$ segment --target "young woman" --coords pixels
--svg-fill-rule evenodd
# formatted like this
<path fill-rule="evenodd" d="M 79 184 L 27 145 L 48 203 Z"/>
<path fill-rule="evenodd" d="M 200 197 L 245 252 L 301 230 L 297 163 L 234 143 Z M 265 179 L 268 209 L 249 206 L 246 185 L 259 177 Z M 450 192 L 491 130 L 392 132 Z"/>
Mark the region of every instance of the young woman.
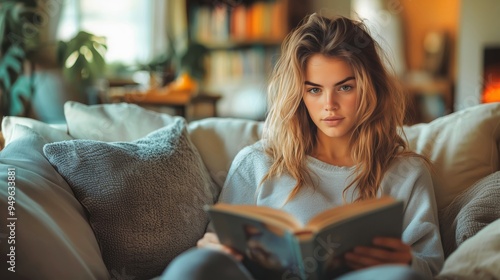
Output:
<path fill-rule="evenodd" d="M 378 46 L 361 23 L 342 17 L 330 19 L 313 13 L 285 39 L 281 56 L 274 70 L 268 90 L 270 111 L 265 121 L 265 128 L 262 140 L 244 149 L 235 157 L 219 199 L 225 203 L 265 205 L 286 210 L 305 222 L 318 213 L 332 207 L 383 195 L 388 195 L 405 202 L 402 239 L 382 237 L 375 238 L 371 247 L 359 247 L 343 256 L 351 269 L 359 270 L 382 265 L 399 265 L 374 268 L 374 273 L 382 269 L 384 278 L 389 280 L 391 272 L 398 279 L 420 276 L 429 280 L 441 269 L 443 258 L 433 189 L 428 160 L 410 151 L 399 130 L 403 123 L 405 107 L 405 97 L 385 67 Z M 238 261 L 243 257 L 231 249 L 220 244 L 215 234 L 208 232 L 198 243 L 199 248 L 215 248 L 228 254 L 215 253 L 216 250 L 194 250 L 175 260 L 164 276 L 183 275 L 183 280 L 213 271 L 220 274 L 219 265 L 223 263 L 233 268 L 224 270 L 233 278 L 249 279 L 253 278 Z M 201 272 L 203 265 L 208 270 Z"/>

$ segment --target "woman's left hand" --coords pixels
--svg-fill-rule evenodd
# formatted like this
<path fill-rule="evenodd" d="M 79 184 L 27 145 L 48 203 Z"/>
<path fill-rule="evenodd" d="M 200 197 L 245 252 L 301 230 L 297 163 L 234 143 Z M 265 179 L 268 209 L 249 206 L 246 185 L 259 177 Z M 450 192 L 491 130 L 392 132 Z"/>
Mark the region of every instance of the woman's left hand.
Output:
<path fill-rule="evenodd" d="M 345 259 L 348 266 L 352 269 L 357 270 L 377 265 L 388 264 L 402 264 L 409 265 L 412 259 L 411 246 L 407 245 L 397 238 L 392 238 L 378 237 L 373 240 L 373 247 L 358 246 L 351 252 L 345 253 Z"/>

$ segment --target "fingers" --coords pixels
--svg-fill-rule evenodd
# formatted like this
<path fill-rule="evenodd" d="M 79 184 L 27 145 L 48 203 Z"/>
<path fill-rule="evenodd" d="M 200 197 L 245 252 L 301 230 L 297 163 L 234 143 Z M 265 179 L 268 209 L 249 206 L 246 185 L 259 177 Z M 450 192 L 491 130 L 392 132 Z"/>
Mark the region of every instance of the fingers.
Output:
<path fill-rule="evenodd" d="M 352 252 L 347 253 L 344 255 L 347 265 L 353 269 L 360 269 L 372 266 L 391 263 L 394 264 L 404 264 L 409 265 L 412 259 L 411 247 L 400 240 L 396 238 L 376 238 L 373 243 L 375 245 L 371 247 L 361 246 L 356 247 Z"/>
<path fill-rule="evenodd" d="M 407 251 L 411 251 L 411 246 L 408 245 L 401 241 L 401 239 L 395 238 L 376 237 L 378 238 L 374 238 L 373 243 L 376 246 L 383 247 L 388 249 L 392 249 L 394 251 L 404 252 Z"/>
<path fill-rule="evenodd" d="M 214 233 L 210 233 L 206 232 L 202 239 L 198 240 L 197 245 L 198 248 L 207 248 L 217 250 L 233 256 L 234 257 L 239 261 L 243 260 L 243 256 L 231 248 L 221 244 L 216 234 Z"/>

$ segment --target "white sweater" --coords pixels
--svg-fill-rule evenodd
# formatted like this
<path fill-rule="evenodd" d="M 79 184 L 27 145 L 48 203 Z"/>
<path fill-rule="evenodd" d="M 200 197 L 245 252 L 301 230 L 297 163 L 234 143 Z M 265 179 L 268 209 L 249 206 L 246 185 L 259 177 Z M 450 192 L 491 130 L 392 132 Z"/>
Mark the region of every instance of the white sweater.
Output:
<path fill-rule="evenodd" d="M 307 158 L 307 167 L 312 172 L 317 188 L 307 187 L 303 188 L 294 198 L 283 206 L 284 202 L 295 185 L 295 180 L 288 175 L 284 175 L 279 178 L 265 181 L 259 189 L 258 187 L 262 179 L 269 169 L 271 160 L 263 151 L 261 140 L 253 145 L 245 148 L 238 153 L 232 164 L 219 198 L 219 202 L 235 204 L 251 204 L 264 205 L 284 210 L 292 214 L 300 220 L 305 223 L 316 214 L 332 207 L 342 205 L 342 192 L 353 178 L 352 173 L 355 167 L 340 167 L 331 165 L 311 157 Z M 430 280 L 438 273 L 442 267 L 444 259 L 439 230 L 436 206 L 431 175 L 421 159 L 412 157 L 396 159 L 387 172 L 382 180 L 379 195 L 385 194 L 405 202 L 402 240 L 407 244 L 411 245 L 413 253 L 412 267 Z M 356 198 L 353 185 L 346 194 L 347 200 Z"/>

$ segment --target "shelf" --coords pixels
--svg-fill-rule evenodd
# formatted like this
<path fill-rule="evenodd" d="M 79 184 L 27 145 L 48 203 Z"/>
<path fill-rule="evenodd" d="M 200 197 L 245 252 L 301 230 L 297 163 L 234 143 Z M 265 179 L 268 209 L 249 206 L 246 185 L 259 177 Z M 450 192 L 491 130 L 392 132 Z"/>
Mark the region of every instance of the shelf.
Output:
<path fill-rule="evenodd" d="M 275 47 L 281 45 L 282 39 L 280 38 L 276 39 L 276 38 L 247 40 L 246 39 L 240 40 L 235 39 L 231 40 L 221 41 L 197 41 L 195 42 L 201 44 L 211 50 L 231 49 L 240 48 L 244 48 L 258 46 L 264 46 Z"/>
<path fill-rule="evenodd" d="M 264 0 L 240 1 L 234 5 L 225 5 L 218 2 L 209 2 L 202 0 L 187 0 L 188 23 L 189 39 L 204 46 L 209 50 L 204 61 L 206 71 L 201 86 L 206 89 L 219 94 L 223 97 L 217 105 L 220 115 L 224 117 L 239 117 L 243 114 L 241 110 L 235 109 L 242 104 L 248 105 L 257 112 L 266 111 L 266 103 L 260 101 L 265 94 L 268 79 L 279 55 L 282 41 L 293 27 L 297 25 L 308 12 L 309 1 L 277 0 L 272 1 Z"/>
<path fill-rule="evenodd" d="M 188 2 L 188 15 L 189 35 L 192 40 L 203 44 L 210 48 L 232 48 L 240 46 L 248 46 L 254 44 L 275 45 L 279 45 L 290 29 L 288 16 L 289 0 L 263 1 L 255 1 L 245 4 L 241 3 L 233 6 L 225 5 L 207 5 L 192 0 Z"/>

